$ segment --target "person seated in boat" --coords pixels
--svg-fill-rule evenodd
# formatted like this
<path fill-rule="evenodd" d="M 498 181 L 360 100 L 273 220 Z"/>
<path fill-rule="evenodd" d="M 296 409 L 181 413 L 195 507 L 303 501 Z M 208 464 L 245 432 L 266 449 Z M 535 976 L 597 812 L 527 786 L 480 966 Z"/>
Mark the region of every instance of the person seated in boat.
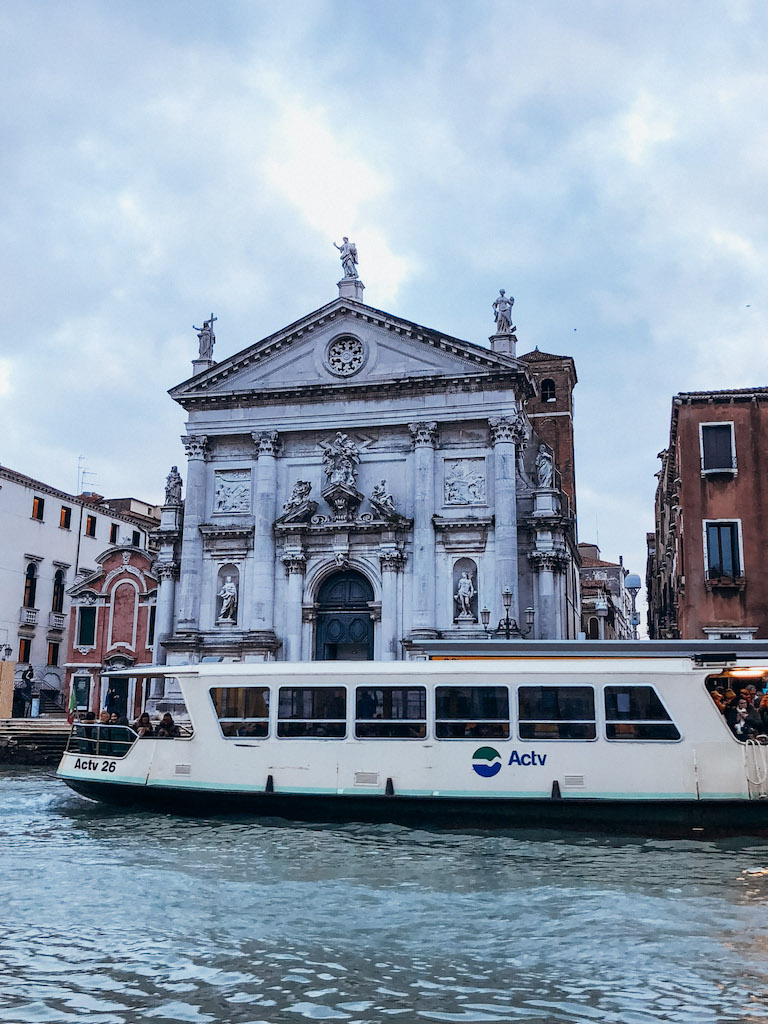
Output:
<path fill-rule="evenodd" d="M 745 697 L 740 697 L 735 707 L 731 708 L 727 714 L 726 718 L 735 736 L 741 740 L 745 740 L 763 732 L 763 725 L 760 717 Z"/>
<path fill-rule="evenodd" d="M 126 717 L 118 714 L 117 712 L 112 712 L 110 716 L 109 724 L 115 726 L 128 726 L 128 721 Z"/>
<path fill-rule="evenodd" d="M 146 711 L 141 714 L 132 727 L 137 734 L 139 738 L 150 737 L 154 736 L 154 731 L 149 714 Z"/>
<path fill-rule="evenodd" d="M 711 692 L 712 698 L 721 714 L 724 714 L 726 709 L 725 702 L 725 687 L 721 684 L 716 684 Z"/>
<path fill-rule="evenodd" d="M 170 713 L 165 712 L 156 730 L 156 736 L 159 738 L 175 738 L 181 735 L 179 727 L 175 723 Z"/>
<path fill-rule="evenodd" d="M 107 709 L 103 709 L 100 713 L 99 718 L 99 725 L 110 725 L 110 720 L 111 714 Z"/>

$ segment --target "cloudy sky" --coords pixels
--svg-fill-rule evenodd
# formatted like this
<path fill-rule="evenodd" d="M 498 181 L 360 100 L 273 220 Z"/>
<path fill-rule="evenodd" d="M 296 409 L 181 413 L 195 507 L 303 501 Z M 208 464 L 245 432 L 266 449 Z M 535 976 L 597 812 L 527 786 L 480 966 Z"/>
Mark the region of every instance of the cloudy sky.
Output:
<path fill-rule="evenodd" d="M 2 299 L 5 321 L 0 348 L 0 462 L 67 490 L 76 489 L 78 456 L 86 456 L 90 485 L 102 494 L 159 500 L 170 463 L 183 464 L 183 415 L 165 391 L 189 376 L 198 341 L 191 326 L 215 310 L 218 359 L 233 353 L 335 297 L 340 264 L 332 242 L 347 233 L 357 244 L 368 303 L 480 344 L 492 333 L 491 303 L 501 286 L 513 294 L 520 347 L 573 355 L 577 364 L 577 474 L 580 540 L 599 539 L 603 555 L 644 575 L 645 532 L 653 526 L 654 474 L 668 435 L 671 396 L 678 391 L 767 384 L 768 237 L 766 223 L 768 5 L 762 0 L 502 0 L 315 0 L 309 2 L 246 0 L 6 0 L 0 7 Z"/>

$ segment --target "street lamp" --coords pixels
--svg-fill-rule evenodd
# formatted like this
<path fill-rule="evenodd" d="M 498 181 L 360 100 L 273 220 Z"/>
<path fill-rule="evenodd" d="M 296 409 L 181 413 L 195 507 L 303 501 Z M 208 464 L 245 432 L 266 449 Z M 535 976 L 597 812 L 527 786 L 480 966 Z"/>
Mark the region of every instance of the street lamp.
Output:
<path fill-rule="evenodd" d="M 14 649 L 9 645 L 6 644 L 2 649 L 3 656 L 2 659 L 4 661 L 9 659 Z"/>
<path fill-rule="evenodd" d="M 502 592 L 502 601 L 505 611 L 505 617 L 499 621 L 495 634 L 496 638 L 512 639 L 513 633 L 525 639 L 532 630 L 535 618 L 535 609 L 529 606 L 525 610 L 525 630 L 520 629 L 515 619 L 510 619 L 509 612 L 513 595 L 508 585 Z M 492 635 L 488 629 L 491 613 L 487 607 L 483 607 L 480 612 L 480 617 L 483 627 L 490 636 Z"/>
<path fill-rule="evenodd" d="M 638 640 L 637 628 L 640 622 L 640 617 L 636 610 L 636 599 L 642 585 L 639 575 L 635 574 L 629 574 L 625 579 L 625 588 L 629 591 L 632 601 L 632 614 L 631 618 L 632 634 L 632 638 Z"/>

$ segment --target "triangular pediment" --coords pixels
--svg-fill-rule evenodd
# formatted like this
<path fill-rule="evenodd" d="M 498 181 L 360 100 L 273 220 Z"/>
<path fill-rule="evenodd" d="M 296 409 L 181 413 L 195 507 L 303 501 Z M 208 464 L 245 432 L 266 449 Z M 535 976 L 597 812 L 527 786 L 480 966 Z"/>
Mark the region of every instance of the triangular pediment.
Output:
<path fill-rule="evenodd" d="M 291 325 L 227 358 L 171 390 L 170 395 L 183 405 L 189 400 L 219 400 L 224 397 L 286 390 L 307 389 L 308 397 L 317 387 L 374 386 L 407 379 L 438 379 L 504 373 L 527 373 L 524 365 L 515 359 L 494 353 L 490 349 L 446 335 L 353 301 L 338 299 Z"/>

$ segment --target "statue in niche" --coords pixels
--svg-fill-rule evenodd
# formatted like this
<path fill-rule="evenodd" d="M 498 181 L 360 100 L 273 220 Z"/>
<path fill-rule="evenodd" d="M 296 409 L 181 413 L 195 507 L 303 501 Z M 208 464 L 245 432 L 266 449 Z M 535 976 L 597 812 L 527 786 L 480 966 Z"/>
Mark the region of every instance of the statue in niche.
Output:
<path fill-rule="evenodd" d="M 358 279 L 358 274 L 356 266 L 358 262 L 358 255 L 355 243 L 350 243 L 348 237 L 344 235 L 342 245 L 340 246 L 333 243 L 340 253 L 340 258 L 342 265 L 344 278 L 349 278 Z"/>
<path fill-rule="evenodd" d="M 457 586 L 457 592 L 454 598 L 458 606 L 459 618 L 471 618 L 474 622 L 474 617 L 471 606 L 472 600 L 476 593 L 471 574 L 467 571 L 463 571 Z"/>
<path fill-rule="evenodd" d="M 173 465 L 169 473 L 166 481 L 165 494 L 165 506 L 177 506 L 181 504 L 182 500 L 182 478 L 178 471 L 177 466 Z"/>
<path fill-rule="evenodd" d="M 283 511 L 288 512 L 299 507 L 307 501 L 312 488 L 311 482 L 299 480 L 294 485 L 290 499 L 283 505 Z"/>
<path fill-rule="evenodd" d="M 347 434 L 337 431 L 335 440 L 326 448 L 323 454 L 323 466 L 330 485 L 338 485 L 355 490 L 356 482 L 356 467 L 360 461 L 357 447 L 349 439 Z"/>
<path fill-rule="evenodd" d="M 511 324 L 511 312 L 514 302 L 513 297 L 506 298 L 504 289 L 500 289 L 500 294 L 493 304 L 494 318 L 496 325 L 496 334 L 511 334 L 514 330 Z"/>
<path fill-rule="evenodd" d="M 215 336 L 212 325 L 218 319 L 212 313 L 210 319 L 204 321 L 202 329 L 193 325 L 193 329 L 198 332 L 199 346 L 199 354 L 198 358 L 202 360 L 212 360 L 213 347 L 215 343 Z"/>
<path fill-rule="evenodd" d="M 370 502 L 388 513 L 393 514 L 396 512 L 393 496 L 387 492 L 386 485 L 386 480 L 382 479 L 379 484 L 375 485 L 371 491 Z"/>
<path fill-rule="evenodd" d="M 551 488 L 553 485 L 553 459 L 551 454 L 547 449 L 545 445 L 541 443 L 535 462 L 537 477 L 537 486 Z"/>
<path fill-rule="evenodd" d="M 218 621 L 223 622 L 234 622 L 236 618 L 238 599 L 238 594 L 236 586 L 231 575 L 227 575 L 218 596 L 221 602 Z"/>

